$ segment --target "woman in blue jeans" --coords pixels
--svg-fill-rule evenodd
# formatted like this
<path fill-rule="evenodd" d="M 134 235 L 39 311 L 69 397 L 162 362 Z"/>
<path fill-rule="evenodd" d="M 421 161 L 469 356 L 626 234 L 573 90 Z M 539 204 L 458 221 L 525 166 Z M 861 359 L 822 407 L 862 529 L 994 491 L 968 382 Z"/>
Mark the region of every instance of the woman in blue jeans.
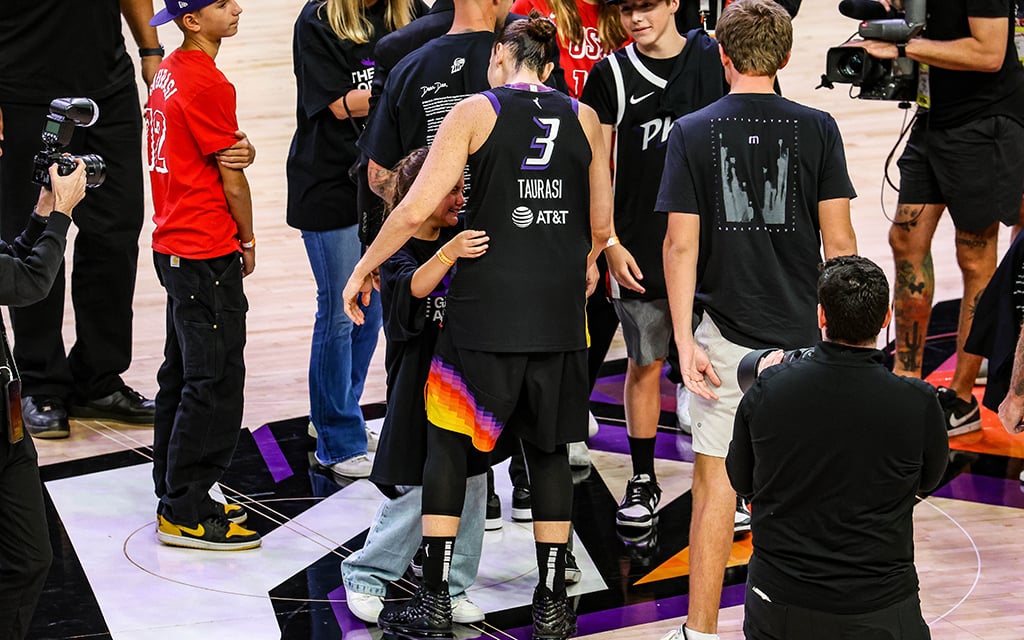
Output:
<path fill-rule="evenodd" d="M 373 75 L 373 49 L 380 37 L 411 22 L 413 12 L 411 0 L 312 0 L 304 6 L 294 25 L 293 62 L 297 88 L 297 125 L 286 166 L 288 184 L 287 223 L 300 229 L 317 285 L 317 304 L 309 370 L 310 418 L 318 436 L 316 459 L 339 476 L 368 477 L 373 463 L 368 455 L 367 431 L 358 403 L 381 324 L 379 301 L 375 299 L 367 310 L 367 324 L 355 327 L 342 312 L 341 289 L 362 252 L 357 232 L 356 187 L 346 174 L 358 156 L 356 141 L 368 111 L 369 90 Z"/>

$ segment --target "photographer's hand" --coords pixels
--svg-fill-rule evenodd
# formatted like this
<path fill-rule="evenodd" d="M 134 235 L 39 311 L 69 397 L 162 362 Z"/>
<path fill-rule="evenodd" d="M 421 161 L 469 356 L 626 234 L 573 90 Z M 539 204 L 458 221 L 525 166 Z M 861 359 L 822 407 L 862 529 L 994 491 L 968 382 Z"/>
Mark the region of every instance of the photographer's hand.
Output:
<path fill-rule="evenodd" d="M 220 164 L 229 169 L 243 170 L 252 165 L 256 156 L 256 150 L 254 146 L 243 131 L 239 130 L 234 133 L 239 140 L 230 147 L 217 152 L 215 155 Z"/>
<path fill-rule="evenodd" d="M 48 216 L 51 212 L 56 211 L 71 217 L 73 210 L 85 197 L 86 184 L 85 165 L 80 159 L 76 159 L 76 169 L 70 174 L 66 176 L 60 176 L 56 162 L 49 167 L 50 189 L 42 188 L 37 206 L 37 213 L 42 216 Z"/>

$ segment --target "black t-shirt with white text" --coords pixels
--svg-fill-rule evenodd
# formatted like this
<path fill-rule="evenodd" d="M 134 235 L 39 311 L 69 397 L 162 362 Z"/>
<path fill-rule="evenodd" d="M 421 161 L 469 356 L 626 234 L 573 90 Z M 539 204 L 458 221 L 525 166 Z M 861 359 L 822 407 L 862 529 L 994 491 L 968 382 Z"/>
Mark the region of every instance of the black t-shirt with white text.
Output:
<path fill-rule="evenodd" d="M 386 486 L 422 484 L 422 473 L 426 454 L 428 425 L 425 411 L 423 390 L 428 376 L 432 356 L 445 314 L 446 293 L 454 270 L 450 271 L 427 297 L 418 299 L 411 294 L 411 280 L 417 269 L 430 260 L 439 249 L 457 233 L 457 228 L 441 229 L 439 238 L 432 241 L 412 238 L 380 267 L 383 327 L 387 341 L 385 364 L 387 376 L 387 411 L 370 480 L 377 484 Z"/>
<path fill-rule="evenodd" d="M 453 106 L 468 96 L 488 88 L 487 72 L 494 35 L 489 30 L 445 35 L 429 42 L 403 59 L 388 76 L 383 93 L 372 113 L 358 144 L 368 157 L 384 168 L 391 168 L 409 152 L 431 143 L 441 122 Z"/>
<path fill-rule="evenodd" d="M 700 216 L 700 245 L 697 273 L 696 303 L 708 312 L 728 341 L 750 348 L 776 346 L 795 348 L 811 345 L 819 335 L 816 320 L 816 288 L 821 247 L 818 202 L 856 196 L 847 171 L 840 131 L 829 114 L 795 103 L 774 94 L 730 94 L 710 106 L 677 120 L 670 134 L 665 167 L 655 210 Z"/>
<path fill-rule="evenodd" d="M 1007 0 L 929 0 L 928 5 L 927 26 L 924 34 L 928 39 L 945 41 L 971 37 L 969 18 L 1005 18 L 1009 25 L 1004 59 L 1001 68 L 995 72 L 965 71 L 948 70 L 932 65 L 928 71 L 928 82 L 930 89 L 930 109 L 928 113 L 928 126 L 938 129 L 956 127 L 988 116 L 1001 115 L 1009 117 L 1024 125 L 1024 71 L 1021 67 L 1014 42 L 1015 2 Z"/>
<path fill-rule="evenodd" d="M 293 63 L 297 90 L 296 127 L 286 164 L 288 186 L 287 221 L 290 226 L 309 231 L 324 231 L 356 224 L 356 189 L 347 172 L 358 156 L 356 142 L 365 118 L 338 119 L 328 106 L 353 89 L 369 90 L 374 71 L 373 51 L 376 43 L 386 32 L 385 17 L 386 3 L 376 3 L 366 9 L 366 16 L 372 28 L 370 41 L 362 44 L 340 39 L 329 25 L 324 4 L 318 0 L 312 0 L 304 6 L 295 23 L 293 39 Z"/>

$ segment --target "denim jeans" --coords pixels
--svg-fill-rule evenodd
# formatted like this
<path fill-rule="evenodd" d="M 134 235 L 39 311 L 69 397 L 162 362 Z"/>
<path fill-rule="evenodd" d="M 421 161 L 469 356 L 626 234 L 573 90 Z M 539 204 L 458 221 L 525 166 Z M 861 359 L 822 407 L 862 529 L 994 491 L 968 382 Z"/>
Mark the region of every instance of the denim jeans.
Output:
<path fill-rule="evenodd" d="M 157 275 L 167 294 L 164 360 L 157 374 L 159 388 L 155 399 L 154 438 L 153 450 L 155 492 L 160 501 L 159 511 L 176 523 L 193 524 L 212 514 L 213 507 L 207 493 L 231 462 L 241 427 L 245 370 L 243 355 L 246 336 L 245 316 L 248 306 L 243 292 L 240 256 L 236 253 L 208 260 L 190 260 L 153 252 Z"/>
<path fill-rule="evenodd" d="M 348 227 L 325 231 L 302 231 L 302 236 L 317 286 L 317 308 L 313 331 L 309 371 L 310 416 L 318 435 L 316 455 L 320 462 L 329 465 L 367 452 L 365 425 L 359 403 L 367 372 L 377 341 L 382 322 L 379 294 L 374 290 L 370 306 L 364 310 L 365 321 L 364 325 L 354 325 L 343 312 L 342 291 L 362 252 L 356 224 Z"/>
<path fill-rule="evenodd" d="M 342 574 L 345 586 L 355 592 L 384 597 L 387 583 L 395 581 L 402 577 L 419 546 L 422 538 L 421 517 L 422 486 L 404 486 L 397 489 L 402 493 L 395 499 L 386 499 L 380 506 L 372 523 L 364 546 L 342 561 Z M 483 538 L 487 488 L 486 473 L 470 477 L 467 481 L 466 494 L 449 575 L 449 592 L 454 599 L 466 597 L 466 592 L 475 580 L 479 566 Z"/>

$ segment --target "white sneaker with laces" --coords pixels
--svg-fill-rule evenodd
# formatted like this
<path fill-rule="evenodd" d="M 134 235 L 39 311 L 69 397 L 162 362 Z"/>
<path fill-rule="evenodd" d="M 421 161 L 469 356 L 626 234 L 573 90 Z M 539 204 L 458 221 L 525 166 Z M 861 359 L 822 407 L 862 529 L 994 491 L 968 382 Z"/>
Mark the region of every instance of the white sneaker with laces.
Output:
<path fill-rule="evenodd" d="M 373 464 L 372 458 L 366 454 L 360 454 L 346 460 L 328 465 L 316 458 L 317 462 L 329 469 L 336 475 L 348 478 L 366 478 L 370 475 Z"/>
<path fill-rule="evenodd" d="M 377 451 L 379 440 L 378 434 L 373 431 L 368 427 L 366 428 L 367 440 L 367 448 L 368 452 L 372 453 Z M 307 432 L 308 436 L 317 439 L 318 435 L 316 428 L 312 421 L 309 421 L 307 428 Z"/>
<path fill-rule="evenodd" d="M 456 599 L 451 600 L 452 610 L 452 618 L 453 622 L 463 624 L 469 624 L 483 621 L 485 617 L 484 611 L 467 597 Z"/>
<path fill-rule="evenodd" d="M 361 621 L 369 623 L 376 624 L 379 616 L 383 608 L 383 599 L 377 596 L 351 591 L 346 586 L 345 590 L 347 606 L 352 614 Z"/>

